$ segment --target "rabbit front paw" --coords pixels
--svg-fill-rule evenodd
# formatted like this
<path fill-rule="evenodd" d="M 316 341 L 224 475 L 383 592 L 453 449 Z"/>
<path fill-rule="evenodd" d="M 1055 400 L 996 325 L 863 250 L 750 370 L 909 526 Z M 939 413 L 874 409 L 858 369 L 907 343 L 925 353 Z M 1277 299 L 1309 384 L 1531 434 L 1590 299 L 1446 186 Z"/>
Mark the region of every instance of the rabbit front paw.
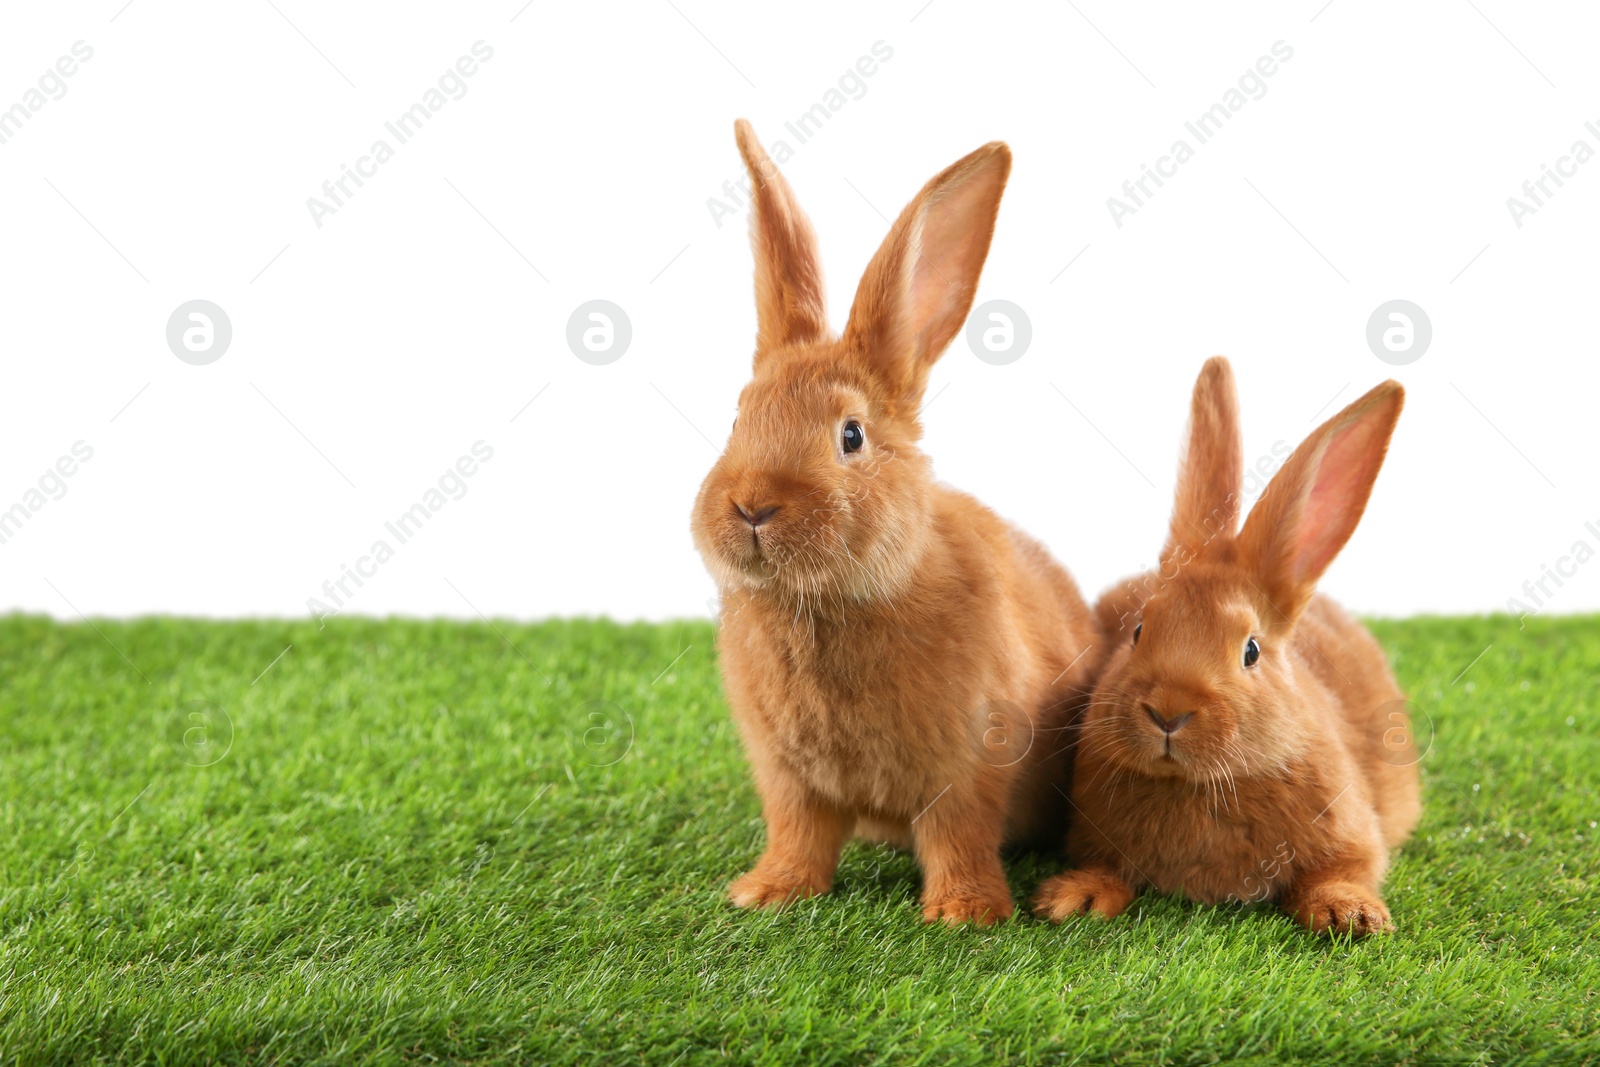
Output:
<path fill-rule="evenodd" d="M 1134 890 L 1119 876 L 1110 870 L 1080 869 L 1063 872 L 1047 880 L 1040 886 L 1034 901 L 1034 913 L 1057 924 L 1072 914 L 1087 914 L 1110 920 L 1120 914 L 1134 898 Z"/>
<path fill-rule="evenodd" d="M 1329 882 L 1306 887 L 1294 893 L 1286 904 L 1286 909 L 1297 922 L 1313 933 L 1350 934 L 1357 937 L 1393 931 L 1389 910 L 1377 893 L 1369 888 L 1350 882 Z"/>

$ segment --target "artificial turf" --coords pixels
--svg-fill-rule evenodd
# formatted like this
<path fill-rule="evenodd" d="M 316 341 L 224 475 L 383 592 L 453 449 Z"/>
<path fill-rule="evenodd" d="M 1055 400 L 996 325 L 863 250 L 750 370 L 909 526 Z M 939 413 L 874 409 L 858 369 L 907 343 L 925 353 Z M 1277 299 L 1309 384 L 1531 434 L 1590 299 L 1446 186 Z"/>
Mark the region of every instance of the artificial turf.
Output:
<path fill-rule="evenodd" d="M 916 866 L 908 856 L 857 843 L 847 848 L 833 893 L 773 916 L 732 909 L 723 889 L 761 850 L 759 810 L 720 691 L 710 624 L 630 625 L 575 620 L 529 625 L 346 619 L 312 623 L 151 620 L 73 624 L 16 616 L 0 619 L 0 1063 L 310 1063 L 1113 1062 L 1600 1063 L 1600 717 L 1600 618 L 1426 619 L 1374 623 L 1418 709 L 1426 810 L 1416 837 L 1397 855 L 1386 891 L 1399 931 L 1362 942 L 1311 938 L 1265 906 L 1209 908 L 1144 896 L 1120 920 L 1049 925 L 1022 916 L 991 930 L 927 927 L 918 920 Z M 1056 861 L 1028 855 L 1008 863 L 1021 902 Z"/>

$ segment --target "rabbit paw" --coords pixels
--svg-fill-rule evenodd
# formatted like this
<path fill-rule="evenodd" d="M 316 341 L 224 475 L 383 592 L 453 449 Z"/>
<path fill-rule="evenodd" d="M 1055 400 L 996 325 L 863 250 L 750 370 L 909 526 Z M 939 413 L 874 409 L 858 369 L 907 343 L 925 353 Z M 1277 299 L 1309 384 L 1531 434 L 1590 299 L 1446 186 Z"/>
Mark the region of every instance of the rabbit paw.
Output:
<path fill-rule="evenodd" d="M 807 881 L 786 874 L 764 871 L 758 866 L 736 880 L 729 887 L 728 896 L 735 905 L 742 908 L 767 908 L 778 910 L 794 902 L 827 892 L 830 886 Z"/>
<path fill-rule="evenodd" d="M 1124 880 L 1111 871 L 1081 869 L 1064 872 L 1046 880 L 1040 887 L 1034 899 L 1034 913 L 1057 924 L 1072 914 L 1090 914 L 1109 920 L 1120 914 L 1133 899 L 1134 891 Z"/>
<path fill-rule="evenodd" d="M 1393 927 L 1388 909 L 1376 892 L 1363 886 L 1348 882 L 1329 882 L 1305 888 L 1293 896 L 1288 909 L 1295 920 L 1312 932 L 1350 934 L 1357 937 L 1392 931 Z"/>
<path fill-rule="evenodd" d="M 1014 906 L 1008 893 L 998 893 L 991 895 L 969 894 L 947 896 L 936 900 L 924 897 L 922 917 L 925 922 L 941 921 L 947 925 L 955 926 L 970 922 L 983 926 L 988 926 L 1008 918 L 1013 914 Z"/>

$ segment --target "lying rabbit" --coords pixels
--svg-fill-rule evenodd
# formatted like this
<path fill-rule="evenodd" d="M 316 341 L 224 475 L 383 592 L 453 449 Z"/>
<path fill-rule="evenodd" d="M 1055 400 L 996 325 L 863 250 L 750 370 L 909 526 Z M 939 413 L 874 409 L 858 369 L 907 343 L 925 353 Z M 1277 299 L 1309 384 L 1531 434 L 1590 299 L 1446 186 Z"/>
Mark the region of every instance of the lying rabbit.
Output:
<path fill-rule="evenodd" d="M 1287 459 L 1237 534 L 1242 453 L 1232 373 L 1225 359 L 1208 361 L 1194 390 L 1188 447 L 1160 569 L 1104 596 L 1095 610 L 1105 632 L 1118 640 L 1082 721 L 1067 850 L 1077 868 L 1051 878 L 1037 891 L 1036 912 L 1054 921 L 1082 911 L 1113 918 L 1143 886 L 1205 902 L 1272 899 L 1308 930 L 1361 934 L 1390 929 L 1390 914 L 1379 892 L 1391 849 L 1407 839 L 1420 814 L 1419 778 L 1398 688 L 1379 645 L 1360 624 L 1315 591 L 1316 582 L 1352 534 L 1366 506 L 1404 400 L 1400 384 L 1385 381 L 1323 424 Z"/>

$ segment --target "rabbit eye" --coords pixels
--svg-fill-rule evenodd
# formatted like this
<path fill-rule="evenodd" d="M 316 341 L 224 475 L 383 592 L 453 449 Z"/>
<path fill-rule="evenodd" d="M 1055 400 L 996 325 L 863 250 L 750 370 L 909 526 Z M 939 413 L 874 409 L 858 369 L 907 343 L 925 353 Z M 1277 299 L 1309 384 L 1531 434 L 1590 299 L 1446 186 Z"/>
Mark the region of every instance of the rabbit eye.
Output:
<path fill-rule="evenodd" d="M 1132 643 L 1135 647 L 1137 645 L 1142 631 L 1142 622 L 1135 626 L 1134 630 L 1133 630 Z"/>
<path fill-rule="evenodd" d="M 864 446 L 865 440 L 864 432 L 858 421 L 850 420 L 843 426 L 841 441 L 844 453 L 848 454 L 858 451 Z"/>
<path fill-rule="evenodd" d="M 1257 640 L 1253 637 L 1248 639 L 1244 649 L 1243 658 L 1243 663 L 1246 668 L 1250 667 L 1256 664 L 1259 659 L 1261 652 L 1261 648 Z"/>

